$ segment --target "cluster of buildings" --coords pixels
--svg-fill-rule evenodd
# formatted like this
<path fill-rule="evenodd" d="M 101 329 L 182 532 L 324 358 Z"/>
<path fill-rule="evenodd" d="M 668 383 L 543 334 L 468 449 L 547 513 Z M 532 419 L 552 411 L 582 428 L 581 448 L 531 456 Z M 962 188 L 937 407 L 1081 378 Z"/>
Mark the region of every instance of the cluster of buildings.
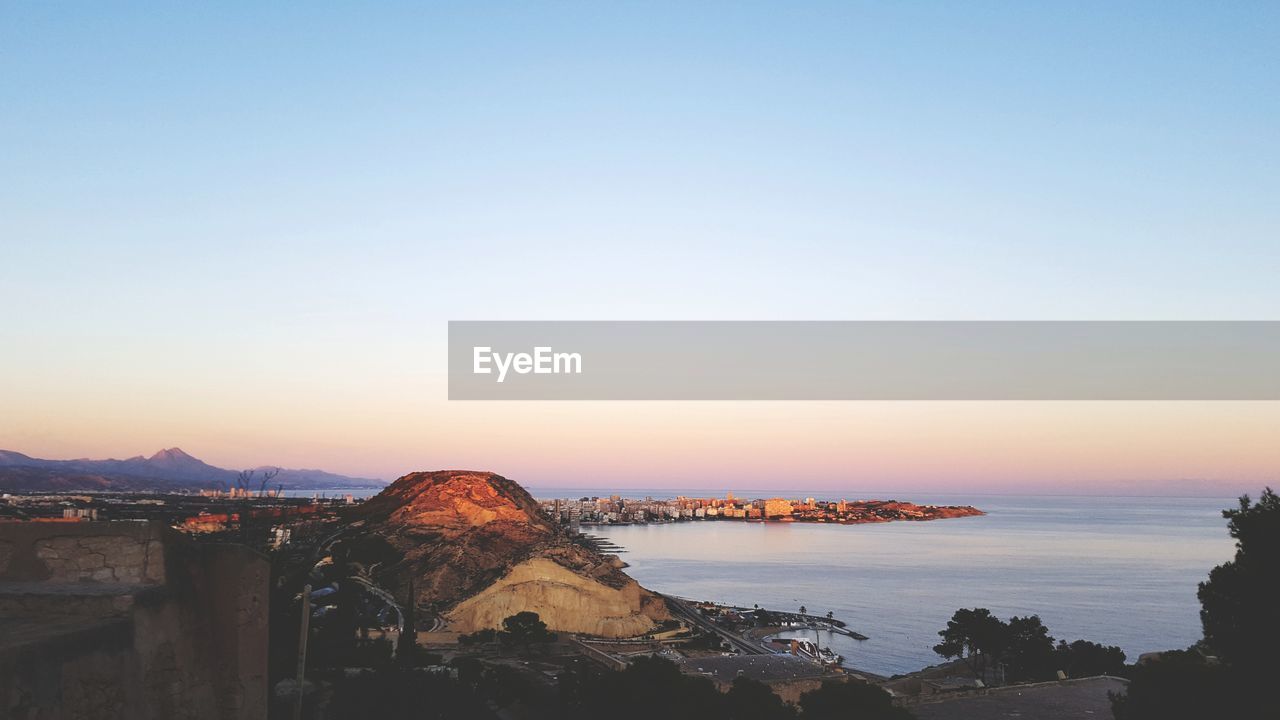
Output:
<path fill-rule="evenodd" d="M 573 499 L 553 499 L 541 501 L 543 510 L 563 524 L 570 525 L 580 523 L 592 524 L 665 522 L 700 519 L 752 519 L 779 518 L 792 515 L 796 506 L 805 507 L 817 507 L 813 497 L 801 502 L 778 498 L 766 499 L 741 499 L 728 492 L 725 498 L 693 498 L 682 496 L 667 499 L 648 497 L 643 499 L 625 498 L 615 495 L 607 497 L 584 497 Z"/>
<path fill-rule="evenodd" d="M 192 535 L 213 539 L 225 533 L 231 541 L 250 545 L 260 551 L 279 549 L 289 544 L 297 524 L 331 521 L 339 509 L 355 502 L 350 494 L 331 498 L 317 496 L 310 499 L 286 497 L 272 491 L 251 494 L 203 491 L 196 493 L 171 493 L 163 494 L 140 492 L 45 494 L 0 493 L 0 525 L 7 522 L 72 523 L 102 523 L 110 521 L 148 521 Z"/>
<path fill-rule="evenodd" d="M 723 498 L 696 498 L 680 496 L 671 499 L 608 497 L 594 497 L 540 500 L 544 512 L 575 531 L 582 524 L 635 524 L 716 519 L 794 521 L 849 523 L 880 522 L 896 520 L 922 520 L 980 514 L 975 508 L 925 505 L 890 500 L 836 501 L 818 500 L 814 498 L 794 499 L 777 498 L 759 499 L 735 498 L 731 492 Z"/>

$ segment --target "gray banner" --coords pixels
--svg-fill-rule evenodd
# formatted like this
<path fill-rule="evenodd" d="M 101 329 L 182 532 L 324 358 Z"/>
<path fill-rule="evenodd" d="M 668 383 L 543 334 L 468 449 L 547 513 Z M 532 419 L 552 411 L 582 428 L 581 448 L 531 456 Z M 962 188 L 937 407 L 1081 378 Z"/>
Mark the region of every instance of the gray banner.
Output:
<path fill-rule="evenodd" d="M 656 321 L 454 321 L 449 323 L 449 399 L 454 400 L 1280 400 L 1280 321 L 1034 322 L 938 322 L 816 321 L 812 322 Z"/>

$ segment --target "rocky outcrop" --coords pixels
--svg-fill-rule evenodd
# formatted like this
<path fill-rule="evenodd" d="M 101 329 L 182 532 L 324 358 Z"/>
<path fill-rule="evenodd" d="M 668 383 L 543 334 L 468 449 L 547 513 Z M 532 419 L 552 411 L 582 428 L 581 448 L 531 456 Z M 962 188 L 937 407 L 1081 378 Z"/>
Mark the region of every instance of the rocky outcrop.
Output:
<path fill-rule="evenodd" d="M 614 638 L 641 635 L 653 628 L 654 622 L 649 613 L 666 612 L 654 604 L 661 602 L 633 581 L 618 588 L 581 576 L 549 559 L 538 557 L 521 562 L 496 582 L 453 608 L 446 616 L 453 625 L 472 629 L 501 627 L 502 619 L 522 611 L 534 611 L 551 629 Z"/>
<path fill-rule="evenodd" d="M 573 540 L 543 514 L 535 500 L 517 483 L 492 473 L 469 471 L 416 472 L 401 478 L 357 509 L 361 527 L 335 547 L 336 558 L 355 563 L 398 597 L 406 597 L 411 586 L 418 606 L 435 610 L 448 620 L 451 629 L 463 632 L 500 627 L 503 619 L 525 609 L 538 613 L 551 629 L 610 637 L 642 635 L 670 615 L 662 599 L 638 585 L 619 568 L 620 563 Z"/>

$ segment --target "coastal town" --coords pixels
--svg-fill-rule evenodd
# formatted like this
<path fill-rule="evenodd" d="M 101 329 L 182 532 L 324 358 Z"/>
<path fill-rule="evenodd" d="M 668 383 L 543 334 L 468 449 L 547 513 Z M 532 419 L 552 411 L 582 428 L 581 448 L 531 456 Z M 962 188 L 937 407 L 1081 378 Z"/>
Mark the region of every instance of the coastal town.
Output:
<path fill-rule="evenodd" d="M 591 496 L 539 500 L 543 511 L 563 525 L 575 530 L 581 526 L 616 524 L 639 524 L 690 521 L 721 520 L 830 523 L 835 524 L 856 524 L 898 521 L 922 521 L 982 515 L 983 511 L 971 506 L 922 505 L 894 500 L 829 501 L 809 497 L 802 499 L 769 498 L 761 499 L 739 498 L 728 492 L 724 498 L 701 498 L 681 496 L 667 499 L 648 497 L 637 499 L 612 495 L 607 497 Z"/>
<path fill-rule="evenodd" d="M 985 697 L 984 679 L 958 658 L 889 678 L 865 670 L 837 651 L 878 632 L 875 627 L 854 627 L 826 607 L 727 604 L 651 591 L 625 574 L 617 546 L 587 532 L 583 525 L 714 521 L 856 523 L 927 520 L 983 514 L 972 506 L 935 506 L 888 500 L 591 497 L 537 500 L 520 486 L 491 472 L 441 471 L 407 475 L 368 500 L 342 492 L 296 498 L 268 489 L 0 494 L 0 549 L 9 548 L 7 568 L 0 569 L 0 603 L 14 609 L 0 653 L 0 670 L 21 674 L 18 689 L 34 688 L 40 675 L 65 671 L 66 663 L 91 662 L 94 673 L 122 687 L 153 688 L 131 668 L 188 673 L 192 688 L 210 687 L 258 717 L 347 717 L 373 703 L 398 703 L 420 691 L 458 711 L 452 716 L 558 718 L 567 706 L 593 717 L 612 706 L 614 690 L 658 673 L 657 694 L 700 686 L 711 704 L 724 702 L 746 682 L 777 706 L 778 718 L 824 697 L 872 697 L 880 706 L 934 720 L 964 718 L 963 700 Z M 1063 692 L 1083 693 L 1098 708 L 1123 685 L 1113 677 L 1076 676 L 1061 693 L 1041 688 L 1042 704 L 1060 702 Z M 139 711 L 173 701 L 196 707 L 200 698 L 187 690 L 176 700 L 146 690 L 129 702 Z M 76 695 L 66 702 L 92 716 L 105 710 L 99 700 Z M 51 650 L 75 642 L 81 654 L 66 658 Z M 209 711 L 192 717 L 229 717 Z M 178 653 L 156 653 L 174 644 Z"/>
<path fill-rule="evenodd" d="M 499 512 L 518 528 L 496 530 L 483 544 L 498 547 L 492 559 L 519 575 L 516 537 L 540 532 L 552 558 L 587 560 L 581 575 L 573 562 L 556 572 L 559 591 L 574 594 L 573 613 L 558 613 L 555 603 L 538 601 L 536 618 L 559 631 L 546 636 L 534 656 L 523 656 L 484 621 L 414 595 L 413 585 L 366 573 L 364 564 L 341 561 L 374 539 L 392 539 L 398 531 L 378 520 L 378 501 L 359 501 L 350 495 L 293 497 L 265 488 L 258 491 L 0 493 L 0 538 L 14 547 L 15 567 L 21 582 L 0 593 L 0 602 L 29 609 L 10 622 L 34 632 L 68 604 L 105 596 L 113 607 L 132 609 L 152 586 L 164 586 L 183 602 L 209 602 L 242 609 L 259 635 L 238 634 L 228 653 L 246 648 L 269 664 L 242 668 L 242 691 L 271 704 L 270 714 L 288 713 L 294 702 L 289 667 L 299 648 L 296 636 L 268 646 L 264 629 L 297 627 L 300 607 L 306 607 L 313 642 L 307 647 L 308 682 L 340 690 L 349 672 L 368 673 L 403 662 L 424 663 L 422 671 L 455 674 L 468 663 L 510 670 L 532 682 L 534 695 L 556 693 L 556 679 L 572 672 L 599 679 L 601 672 L 624 670 L 638 658 L 655 657 L 672 663 L 685 675 L 707 679 L 726 692 L 739 676 L 758 680 L 788 703 L 831 682 L 867 682 L 880 679 L 844 666 L 844 658 L 820 640 L 821 633 L 866 639 L 830 612 L 726 605 L 648 592 L 620 573 L 621 562 L 597 538 L 558 527 L 536 512 L 542 505 L 499 477 L 444 474 L 414 482 L 445 484 L 448 490 L 434 499 L 405 501 L 383 494 L 395 513 L 410 507 L 414 518 L 431 515 L 433 528 L 461 527 L 460 545 L 474 532 L 487 532 L 487 512 Z M 753 519 L 835 512 L 836 503 L 725 499 L 550 501 L 544 507 L 573 509 L 572 520 L 603 521 L 655 522 L 699 518 Z M 585 624 L 607 585 L 595 585 L 597 577 L 633 588 L 627 592 L 649 599 L 632 611 L 635 630 Z M 907 503 L 839 503 L 844 518 L 906 512 Z M 142 653 L 149 642 L 180 637 L 191 630 L 180 623 L 134 639 L 130 653 Z M 453 576 L 488 584 L 480 569 L 454 558 L 444 568 Z M 82 620 L 87 624 L 130 620 L 127 611 L 100 611 L 95 603 Z M 10 654 L 39 650 L 59 636 L 20 642 Z M 486 511 L 473 518 L 472 499 L 490 495 Z M 219 660 L 190 670 L 214 678 Z M 192 587 L 218 585 L 214 596 L 192 595 Z M 307 693 L 307 708 L 332 702 Z M 436 570 L 426 561 L 414 582 Z M 175 613 L 196 612 L 175 600 Z"/>

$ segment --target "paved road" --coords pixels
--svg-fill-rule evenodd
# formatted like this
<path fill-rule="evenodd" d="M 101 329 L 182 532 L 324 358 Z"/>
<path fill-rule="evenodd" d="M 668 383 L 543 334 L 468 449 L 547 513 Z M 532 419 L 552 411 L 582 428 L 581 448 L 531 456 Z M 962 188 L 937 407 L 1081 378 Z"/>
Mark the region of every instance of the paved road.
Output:
<path fill-rule="evenodd" d="M 377 585 L 363 578 L 355 576 L 350 576 L 347 579 L 360 585 L 368 591 L 395 609 L 398 617 L 397 624 L 400 632 L 404 632 L 405 628 L 405 615 L 403 610 L 397 601 L 389 592 Z"/>
<path fill-rule="evenodd" d="M 756 655 L 766 655 L 772 653 L 759 644 L 718 626 L 682 601 L 670 596 L 663 596 L 674 615 L 705 631 L 714 633 L 726 641 L 736 650 L 743 654 Z"/>
<path fill-rule="evenodd" d="M 341 535 L 349 529 L 345 526 L 340 528 L 317 543 L 313 552 L 313 560 L 318 562 L 325 554 L 328 550 L 331 544 Z"/>

